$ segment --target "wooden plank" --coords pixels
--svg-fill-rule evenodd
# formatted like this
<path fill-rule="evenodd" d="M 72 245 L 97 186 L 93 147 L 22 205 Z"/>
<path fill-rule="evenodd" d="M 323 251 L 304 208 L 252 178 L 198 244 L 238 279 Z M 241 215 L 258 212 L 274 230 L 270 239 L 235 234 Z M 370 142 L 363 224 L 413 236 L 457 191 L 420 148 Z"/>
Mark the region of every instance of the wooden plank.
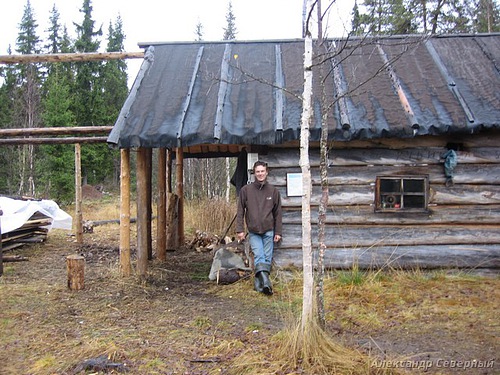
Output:
<path fill-rule="evenodd" d="M 327 211 L 326 224 L 351 225 L 378 225 L 382 224 L 389 225 L 400 225 L 405 224 L 409 225 L 428 224 L 446 224 L 450 225 L 463 224 L 496 224 L 500 223 L 500 205 L 468 206 L 463 205 L 451 206 L 435 206 L 425 213 L 406 213 L 402 212 L 380 213 L 375 213 L 373 207 L 357 205 L 359 206 L 333 206 Z M 286 208 L 283 213 L 283 224 L 301 224 L 302 221 L 300 208 L 288 210 Z M 313 209 L 311 213 L 311 220 L 312 224 L 318 224 L 318 209 Z"/>
<path fill-rule="evenodd" d="M 377 269 L 381 268 L 398 269 L 408 269 L 423 268 L 427 269 L 438 268 L 461 268 L 476 269 L 481 268 L 500 269 L 500 245 L 445 245 L 423 246 L 360 247 L 356 248 L 330 248 L 325 251 L 325 267 L 331 269 L 349 269 L 355 266 L 361 269 Z M 302 251 L 298 249 L 285 249 L 277 248 L 274 253 L 274 262 L 279 267 L 302 267 Z"/>
<path fill-rule="evenodd" d="M 441 205 L 471 204 L 472 205 L 495 204 L 500 203 L 500 185 L 456 185 L 449 187 L 442 186 L 436 185 L 438 186 L 431 186 L 431 190 L 430 203 Z"/>
<path fill-rule="evenodd" d="M 328 168 L 328 178 L 330 186 L 337 185 L 348 185 L 371 184 L 375 183 L 377 176 L 418 175 L 428 175 L 430 184 L 444 184 L 446 180 L 443 165 L 416 166 L 408 166 L 403 165 L 399 166 L 336 166 Z M 500 185 L 500 163 L 498 164 L 460 164 L 456 166 L 453 180 L 455 185 L 466 184 L 483 184 Z M 300 168 L 296 166 L 288 168 L 273 168 L 270 173 L 268 178 L 269 182 L 276 186 L 286 186 L 286 179 L 287 173 L 300 173 Z M 320 185 L 321 181 L 320 179 L 319 168 L 311 168 L 311 176 L 313 186 Z"/>
<path fill-rule="evenodd" d="M 454 135 L 451 138 L 449 135 L 439 136 L 421 136 L 415 137 L 410 140 L 403 138 L 383 138 L 368 140 L 358 140 L 346 142 L 335 141 L 331 143 L 331 149 L 340 149 L 345 148 L 349 149 L 356 148 L 381 148 L 400 149 L 407 148 L 410 143 L 414 147 L 442 147 L 450 142 L 460 144 L 466 149 L 477 147 L 498 147 L 500 139 L 500 135 L 492 131 L 485 131 L 478 134 L 470 135 L 472 134 Z"/>
<path fill-rule="evenodd" d="M 431 245 L 466 244 L 500 244 L 500 224 L 495 225 L 456 225 L 452 226 L 422 225 L 407 226 L 401 225 L 360 225 L 356 226 L 350 225 L 325 225 L 326 246 L 330 248 L 384 246 L 408 246 Z M 295 248 L 302 243 L 302 227 L 298 224 L 288 224 L 283 226 L 283 237 L 280 247 L 285 248 Z M 317 244 L 317 227 L 312 227 L 312 238 L 313 244 Z"/>
<path fill-rule="evenodd" d="M 383 148 L 373 148 L 369 149 L 363 148 L 337 149 L 334 148 L 329 151 L 329 166 L 360 166 L 375 165 L 382 166 L 405 165 L 422 165 L 437 164 L 442 165 L 444 161 L 443 156 L 448 149 L 445 147 L 428 147 L 422 148 L 414 147 L 412 141 L 412 147 L 408 147 L 407 143 L 403 149 Z M 500 147 L 476 147 L 457 152 L 458 160 L 458 164 L 500 164 Z M 272 150 L 264 157 L 273 171 L 278 168 L 292 168 L 298 166 L 299 156 L 299 150 L 295 149 L 280 149 L 279 152 Z M 311 149 L 309 155 L 312 168 L 319 167 L 320 159 L 319 149 Z"/>
<path fill-rule="evenodd" d="M 500 204 L 500 185 L 456 185 L 448 188 L 442 185 L 432 185 L 429 200 L 429 205 L 460 205 L 496 205 Z M 337 185 L 329 187 L 329 206 L 366 205 L 374 205 L 374 185 L 355 185 L 347 186 Z M 277 186 L 281 194 L 283 207 L 301 207 L 301 197 L 288 197 L 286 193 L 286 187 L 281 186 Z M 311 206 L 318 206 L 321 195 L 320 186 L 313 186 L 311 197 Z"/>

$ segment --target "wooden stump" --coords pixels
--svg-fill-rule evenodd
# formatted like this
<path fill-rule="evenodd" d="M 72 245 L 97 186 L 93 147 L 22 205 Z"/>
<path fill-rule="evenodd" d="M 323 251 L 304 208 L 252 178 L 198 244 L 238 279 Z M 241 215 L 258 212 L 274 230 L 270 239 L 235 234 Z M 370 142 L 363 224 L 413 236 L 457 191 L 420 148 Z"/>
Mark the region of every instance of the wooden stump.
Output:
<path fill-rule="evenodd" d="M 79 290 L 84 289 L 84 272 L 85 260 L 83 256 L 78 255 L 74 254 L 75 255 L 70 255 L 66 257 L 67 268 L 68 286 L 69 290 Z"/>

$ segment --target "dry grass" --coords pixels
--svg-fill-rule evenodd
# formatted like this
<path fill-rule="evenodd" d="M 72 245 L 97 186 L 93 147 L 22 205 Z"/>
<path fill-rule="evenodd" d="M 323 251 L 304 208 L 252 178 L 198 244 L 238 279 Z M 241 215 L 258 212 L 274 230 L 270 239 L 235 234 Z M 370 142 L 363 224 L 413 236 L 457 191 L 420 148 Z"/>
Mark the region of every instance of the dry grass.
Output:
<path fill-rule="evenodd" d="M 187 201 L 185 207 L 185 223 L 187 234 L 193 234 L 196 229 L 221 236 L 227 232 L 229 236 L 234 236 L 235 232 L 235 226 L 233 220 L 236 213 L 236 204 L 233 202 L 227 202 L 223 199 L 217 198 L 198 201 Z"/>
<path fill-rule="evenodd" d="M 301 310 L 302 280 L 299 270 L 276 270 L 273 274 L 275 294 L 272 298 L 253 292 L 250 279 L 226 286 L 218 286 L 206 281 L 211 261 L 210 255 L 187 251 L 169 253 L 167 263 L 152 261 L 147 284 L 139 284 L 134 278 L 122 279 L 118 271 L 118 228 L 115 224 L 95 227 L 95 233 L 84 235 L 85 246 L 79 247 L 66 232 L 52 231 L 46 244 L 26 247 L 19 253 L 30 258 L 29 262 L 4 264 L 4 275 L 0 280 L 0 365 L 2 374 L 84 374 L 76 371 L 83 360 L 104 355 L 118 363 L 125 363 L 132 374 L 359 374 L 396 373 L 403 370 L 374 366 L 374 359 L 419 361 L 454 360 L 492 360 L 499 351 L 498 302 L 500 298 L 499 277 L 480 277 L 468 272 L 422 271 L 365 271 L 357 269 L 328 273 L 325 283 L 327 322 L 326 332 L 311 324 L 307 335 L 303 335 L 296 322 Z M 66 289 L 65 256 L 77 250 L 87 257 L 85 291 L 73 292 Z M 231 220 L 234 211 L 221 207 L 220 202 L 203 202 L 203 208 L 191 206 L 186 214 L 193 229 L 218 217 Z M 86 203 L 83 217 L 88 220 L 117 219 L 120 211 L 114 199 Z M 427 373 L 453 373 L 453 369 L 438 369 L 433 367 Z M 207 226 L 199 228 L 218 233 L 226 228 L 211 228 Z M 499 373 L 497 368 L 482 369 L 485 374 Z M 456 373 L 473 373 L 458 369 Z"/>

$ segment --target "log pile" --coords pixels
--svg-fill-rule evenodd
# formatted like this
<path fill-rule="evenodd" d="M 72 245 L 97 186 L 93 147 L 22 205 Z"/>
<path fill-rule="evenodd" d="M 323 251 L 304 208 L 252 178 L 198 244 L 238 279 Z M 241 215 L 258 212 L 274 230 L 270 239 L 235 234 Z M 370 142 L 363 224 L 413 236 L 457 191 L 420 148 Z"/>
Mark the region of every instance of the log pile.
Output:
<path fill-rule="evenodd" d="M 217 249 L 221 243 L 228 243 L 232 241 L 228 236 L 222 239 L 217 235 L 199 230 L 196 230 L 195 235 L 191 242 L 189 244 L 189 248 L 195 249 L 198 252 L 209 252 L 213 251 Z"/>
<path fill-rule="evenodd" d="M 37 212 L 19 228 L 8 233 L 2 234 L 1 239 L 3 252 L 17 248 L 29 243 L 40 243 L 45 241 L 47 237 L 48 229 L 43 227 L 45 227 L 51 224 L 52 219 L 38 212 Z"/>

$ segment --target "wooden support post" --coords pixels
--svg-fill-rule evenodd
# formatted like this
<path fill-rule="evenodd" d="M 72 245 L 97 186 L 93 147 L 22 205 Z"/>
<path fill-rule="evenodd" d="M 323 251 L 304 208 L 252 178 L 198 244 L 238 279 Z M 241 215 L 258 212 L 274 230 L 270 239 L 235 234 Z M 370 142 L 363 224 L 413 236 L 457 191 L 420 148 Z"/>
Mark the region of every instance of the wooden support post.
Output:
<path fill-rule="evenodd" d="M 148 233 L 147 229 L 148 223 L 148 211 L 147 207 L 148 203 L 147 184 L 147 178 L 148 174 L 147 169 L 148 164 L 147 161 L 147 151 L 143 148 L 139 148 L 137 152 L 137 165 L 136 170 L 137 186 L 137 271 L 139 278 L 143 279 L 146 276 L 148 263 L 148 239 L 147 235 Z"/>
<path fill-rule="evenodd" d="M 167 168 L 167 183 L 166 190 L 167 188 L 167 193 L 171 193 L 173 192 L 172 187 L 172 152 L 169 148 L 167 151 L 167 158 L 166 162 Z"/>
<path fill-rule="evenodd" d="M 181 247 L 184 243 L 184 201 L 183 168 L 183 151 L 181 147 L 176 149 L 176 192 L 178 200 L 178 242 Z"/>
<path fill-rule="evenodd" d="M 75 146 L 75 227 L 76 241 L 79 245 L 83 243 L 83 231 L 82 208 L 82 189 L 81 166 L 81 145 L 77 143 Z"/>
<path fill-rule="evenodd" d="M 178 232 L 178 198 L 176 194 L 172 193 L 167 193 L 167 215 L 166 220 L 167 224 L 166 245 L 166 250 L 173 251 L 177 249 L 179 244 L 178 239 L 179 239 Z"/>
<path fill-rule="evenodd" d="M 151 148 L 147 148 L 146 151 L 147 162 L 146 175 L 147 177 L 146 181 L 147 187 L 146 191 L 147 195 L 147 207 L 146 205 L 147 213 L 147 225 L 146 229 L 147 233 L 147 246 L 148 260 L 153 260 L 152 237 L 152 150 Z"/>
<path fill-rule="evenodd" d="M 130 149 L 120 149 L 121 161 L 120 186 L 120 270 L 122 276 L 130 276 L 132 272 L 130 250 Z"/>
<path fill-rule="evenodd" d="M 3 256 L 2 243 L 1 238 L 2 234 L 1 225 L 1 220 L 0 222 L 0 276 L 4 275 L 3 274 Z M 4 215 L 3 214 L 3 212 L 0 206 L 0 216 Z"/>
<path fill-rule="evenodd" d="M 75 255 L 70 255 L 66 257 L 67 269 L 67 285 L 70 290 L 80 290 L 84 289 L 84 275 L 85 259 L 83 256 L 74 254 Z"/>
<path fill-rule="evenodd" d="M 166 177 L 166 149 L 161 147 L 158 151 L 158 191 L 157 214 L 157 256 L 159 260 L 164 261 L 166 260 L 166 213 L 167 215 L 166 206 L 166 186 L 167 182 Z"/>

